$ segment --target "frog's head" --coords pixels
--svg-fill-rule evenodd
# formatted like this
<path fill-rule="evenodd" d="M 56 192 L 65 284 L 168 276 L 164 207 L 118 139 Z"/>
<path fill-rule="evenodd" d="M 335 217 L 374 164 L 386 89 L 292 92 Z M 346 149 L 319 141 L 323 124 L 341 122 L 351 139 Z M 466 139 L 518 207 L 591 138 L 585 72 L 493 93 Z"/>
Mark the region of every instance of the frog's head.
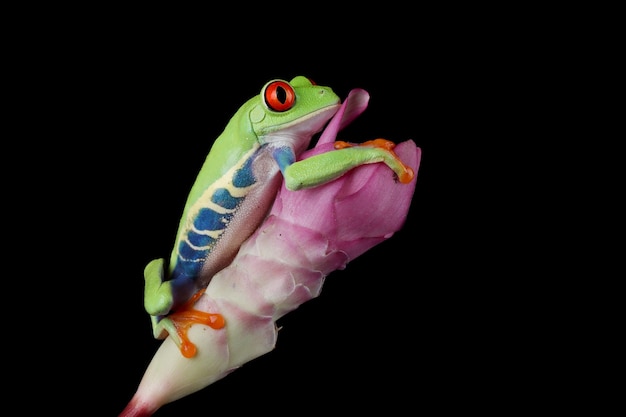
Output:
<path fill-rule="evenodd" d="M 304 76 L 297 76 L 289 82 L 278 79 L 270 81 L 264 85 L 259 95 L 250 100 L 248 116 L 253 130 L 260 143 L 279 142 L 289 142 L 296 149 L 301 151 L 307 148 L 313 135 L 321 131 L 326 124 L 338 110 L 341 104 L 340 98 L 329 87 L 317 85 Z"/>

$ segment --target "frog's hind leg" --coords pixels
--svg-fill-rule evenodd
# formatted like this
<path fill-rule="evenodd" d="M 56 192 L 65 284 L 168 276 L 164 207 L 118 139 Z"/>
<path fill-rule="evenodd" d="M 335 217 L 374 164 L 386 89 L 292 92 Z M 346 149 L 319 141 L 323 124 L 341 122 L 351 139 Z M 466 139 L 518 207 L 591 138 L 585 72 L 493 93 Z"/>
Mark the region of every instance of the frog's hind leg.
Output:
<path fill-rule="evenodd" d="M 148 263 L 144 270 L 145 287 L 144 290 L 144 309 L 152 316 L 158 316 L 167 314 L 173 305 L 174 300 L 171 281 L 164 281 L 164 258 L 159 258 Z"/>
<path fill-rule="evenodd" d="M 164 262 L 162 258 L 151 261 L 144 270 L 145 284 L 144 305 L 146 310 L 151 316 L 153 335 L 156 339 L 164 339 L 169 335 L 179 348 L 185 357 L 193 357 L 196 352 L 196 346 L 187 338 L 187 332 L 192 324 L 203 324 L 216 329 L 224 328 L 225 320 L 220 314 L 209 313 L 193 309 L 194 304 L 203 293 L 204 289 L 197 291 L 193 280 L 180 277 L 174 280 L 164 281 Z"/>
<path fill-rule="evenodd" d="M 145 284 L 144 297 L 144 306 L 146 311 L 152 316 L 164 316 L 170 313 L 170 311 L 177 309 L 191 298 L 198 290 L 197 284 L 193 278 L 185 275 L 177 275 L 174 279 L 165 280 L 164 258 L 160 258 L 152 261 L 147 265 L 144 271 Z"/>

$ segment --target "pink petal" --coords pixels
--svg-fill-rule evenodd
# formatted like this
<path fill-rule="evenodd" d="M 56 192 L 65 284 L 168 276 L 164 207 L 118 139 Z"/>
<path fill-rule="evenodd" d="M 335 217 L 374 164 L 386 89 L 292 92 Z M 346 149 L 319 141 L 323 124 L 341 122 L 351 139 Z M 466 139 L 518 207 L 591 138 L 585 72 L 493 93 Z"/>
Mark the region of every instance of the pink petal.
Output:
<path fill-rule="evenodd" d="M 347 176 L 343 182 L 344 187 L 338 195 L 335 210 L 342 215 L 338 223 L 340 239 L 350 239 L 359 237 L 385 236 L 400 229 L 404 223 L 415 188 L 416 177 L 408 184 L 402 184 L 397 181 L 394 173 L 386 165 L 379 163 L 356 168 L 352 175 Z M 402 161 L 417 173 L 420 151 L 411 140 L 397 145 L 395 150 Z"/>
<path fill-rule="evenodd" d="M 362 89 L 354 89 L 349 92 L 348 96 L 340 108 L 335 114 L 318 140 L 317 144 L 321 145 L 334 142 L 339 131 L 349 124 L 367 108 L 369 100 L 369 93 Z"/>
<path fill-rule="evenodd" d="M 334 210 L 343 215 L 337 220 L 339 246 L 348 253 L 350 259 L 353 259 L 380 242 L 390 237 L 404 225 L 414 192 L 417 178 L 413 179 L 408 185 L 397 182 L 393 173 L 384 164 L 373 164 L 356 168 L 354 174 L 349 176 L 345 180 L 341 195 L 337 195 L 337 202 Z M 402 161 L 417 173 L 421 155 L 421 149 L 417 147 L 413 141 L 405 141 L 396 146 L 395 151 Z"/>

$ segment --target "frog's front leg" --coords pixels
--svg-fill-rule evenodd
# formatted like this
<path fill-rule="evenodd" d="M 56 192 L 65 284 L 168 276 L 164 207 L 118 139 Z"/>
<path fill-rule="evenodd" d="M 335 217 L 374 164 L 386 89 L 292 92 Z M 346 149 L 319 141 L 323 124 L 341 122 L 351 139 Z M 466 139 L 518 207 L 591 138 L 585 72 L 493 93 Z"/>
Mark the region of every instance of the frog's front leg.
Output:
<path fill-rule="evenodd" d="M 317 155 L 288 165 L 283 170 L 286 187 L 292 191 L 311 187 L 328 182 L 339 177 L 348 171 L 360 165 L 383 162 L 393 170 L 401 183 L 408 183 L 414 178 L 414 173 L 411 168 L 403 164 L 393 150 L 395 143 L 384 139 L 377 139 L 361 143 L 351 143 L 340 141 L 335 142 L 335 150 Z"/>
<path fill-rule="evenodd" d="M 164 282 L 164 259 L 160 258 L 149 262 L 144 271 L 145 284 L 144 307 L 151 317 L 154 338 L 163 339 L 169 335 L 179 348 L 185 357 L 194 357 L 196 350 L 195 346 L 187 337 L 187 331 L 192 324 L 201 323 L 216 329 L 224 327 L 224 318 L 219 314 L 208 313 L 193 309 L 193 305 L 204 292 L 204 288 L 197 292 L 193 279 L 182 277 Z M 174 307 L 174 311 L 170 311 Z"/>

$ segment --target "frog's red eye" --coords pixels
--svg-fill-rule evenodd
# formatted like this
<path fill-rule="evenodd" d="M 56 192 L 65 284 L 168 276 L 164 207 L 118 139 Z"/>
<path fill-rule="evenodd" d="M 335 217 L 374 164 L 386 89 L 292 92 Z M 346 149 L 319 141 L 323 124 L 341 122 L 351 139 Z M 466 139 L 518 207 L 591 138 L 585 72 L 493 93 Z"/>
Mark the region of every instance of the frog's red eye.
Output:
<path fill-rule="evenodd" d="M 264 99 L 267 106 L 272 110 L 282 112 L 290 109 L 294 105 L 295 99 L 295 92 L 290 84 L 285 81 L 279 80 L 269 82 L 263 93 Z"/>

